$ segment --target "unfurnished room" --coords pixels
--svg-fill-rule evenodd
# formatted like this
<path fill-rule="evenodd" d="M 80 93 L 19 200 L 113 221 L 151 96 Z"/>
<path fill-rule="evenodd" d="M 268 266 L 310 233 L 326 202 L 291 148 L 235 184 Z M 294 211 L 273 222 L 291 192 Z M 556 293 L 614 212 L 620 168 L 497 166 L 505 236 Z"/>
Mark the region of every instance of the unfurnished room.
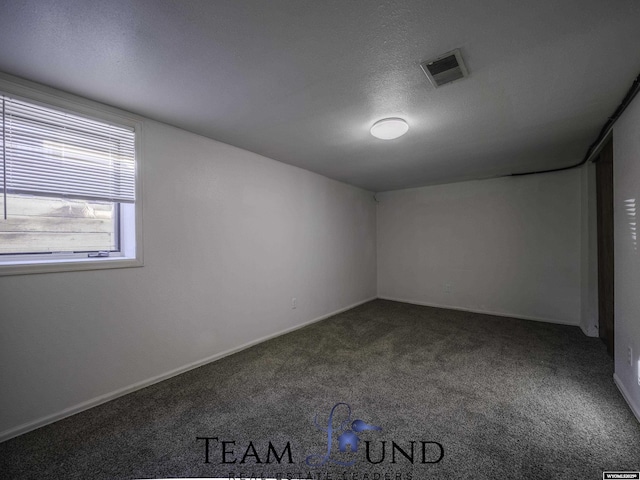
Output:
<path fill-rule="evenodd" d="M 640 188 L 640 5 L 636 0 L 540 0 L 535 2 L 434 0 L 3 0 L 0 4 L 0 479 L 255 479 L 300 480 L 545 479 L 640 479 L 640 263 L 637 218 Z"/>

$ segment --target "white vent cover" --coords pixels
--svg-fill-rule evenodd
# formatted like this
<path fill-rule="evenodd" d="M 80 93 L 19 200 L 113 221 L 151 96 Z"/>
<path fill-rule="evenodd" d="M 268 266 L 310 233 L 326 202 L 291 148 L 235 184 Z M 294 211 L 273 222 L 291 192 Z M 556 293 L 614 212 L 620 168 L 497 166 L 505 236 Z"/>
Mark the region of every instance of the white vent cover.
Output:
<path fill-rule="evenodd" d="M 438 87 L 452 82 L 468 76 L 468 72 L 464 63 L 459 48 L 450 52 L 444 54 L 434 59 L 428 60 L 421 63 L 421 67 L 434 87 Z"/>

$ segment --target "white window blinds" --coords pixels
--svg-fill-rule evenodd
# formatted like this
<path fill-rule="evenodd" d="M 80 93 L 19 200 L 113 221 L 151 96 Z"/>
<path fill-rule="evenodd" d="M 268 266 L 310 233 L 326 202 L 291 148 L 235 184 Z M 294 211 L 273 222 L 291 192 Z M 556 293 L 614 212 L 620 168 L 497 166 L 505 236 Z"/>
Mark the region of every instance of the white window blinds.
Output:
<path fill-rule="evenodd" d="M 0 140 L 2 148 L 2 166 L 0 187 L 5 194 L 26 194 L 30 195 L 128 203 L 135 203 L 135 133 L 132 128 L 117 126 L 5 96 L 0 94 L 2 119 Z"/>

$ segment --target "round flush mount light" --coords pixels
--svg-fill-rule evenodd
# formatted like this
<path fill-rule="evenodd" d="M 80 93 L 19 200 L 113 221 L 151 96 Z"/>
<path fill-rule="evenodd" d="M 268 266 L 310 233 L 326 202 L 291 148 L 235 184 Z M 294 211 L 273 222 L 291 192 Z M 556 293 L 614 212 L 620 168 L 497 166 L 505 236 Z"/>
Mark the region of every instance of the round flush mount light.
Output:
<path fill-rule="evenodd" d="M 407 133 L 409 126 L 406 121 L 400 118 L 387 118 L 378 121 L 372 126 L 370 132 L 374 137 L 385 140 L 389 140 L 397 138 Z"/>

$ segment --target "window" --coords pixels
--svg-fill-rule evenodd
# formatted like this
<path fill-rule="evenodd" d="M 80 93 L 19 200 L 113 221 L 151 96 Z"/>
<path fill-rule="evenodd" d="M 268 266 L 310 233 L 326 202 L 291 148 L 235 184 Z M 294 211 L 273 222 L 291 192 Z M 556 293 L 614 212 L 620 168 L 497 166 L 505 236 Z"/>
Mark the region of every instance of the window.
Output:
<path fill-rule="evenodd" d="M 0 274 L 7 274 L 121 267 L 141 265 L 139 221 L 140 210 L 137 183 L 139 165 L 136 144 L 140 123 L 118 118 L 100 111 L 83 108 L 82 112 L 72 111 L 62 106 L 42 103 L 9 93 L 0 93 Z"/>

